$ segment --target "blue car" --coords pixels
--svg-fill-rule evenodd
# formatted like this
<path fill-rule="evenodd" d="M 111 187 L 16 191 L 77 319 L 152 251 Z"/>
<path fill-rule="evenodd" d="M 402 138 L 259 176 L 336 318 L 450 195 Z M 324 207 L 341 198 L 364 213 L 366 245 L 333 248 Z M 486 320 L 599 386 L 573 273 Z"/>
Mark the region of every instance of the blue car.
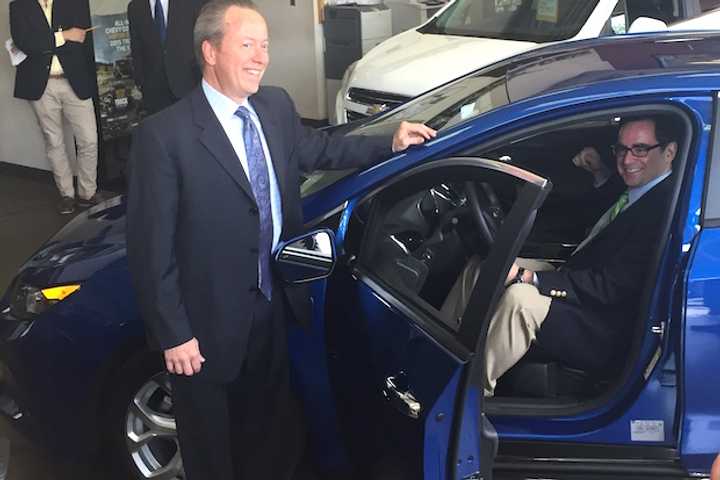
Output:
<path fill-rule="evenodd" d="M 338 135 L 389 133 L 403 120 L 423 121 L 440 132 L 437 138 L 364 171 L 316 172 L 302 184 L 308 236 L 291 241 L 277 254 L 277 269 L 291 281 L 311 281 L 315 315 L 310 329 L 295 327 L 289 333 L 294 382 L 305 407 L 313 465 L 328 478 L 456 479 L 523 478 L 683 478 L 707 475 L 720 443 L 720 41 L 720 33 L 677 33 L 617 37 L 561 44 L 527 53 L 467 75 Z M 6 398 L 2 410 L 50 446 L 75 455 L 88 455 L 103 445 L 114 470 L 133 478 L 183 479 L 172 411 L 172 394 L 158 354 L 148 350 L 125 258 L 125 202 L 120 196 L 75 218 L 25 263 L 0 303 L 1 368 Z M 673 121 L 680 141 L 673 165 L 672 201 L 654 242 L 646 246 L 653 262 L 625 326 L 627 344 L 601 369 L 583 370 L 547 357 L 528 355 L 499 380 L 495 397 L 483 398 L 482 381 L 486 328 L 514 257 L 541 258 L 561 267 L 596 220 L 599 206 L 591 176 L 570 161 L 583 147 L 592 146 L 609 158 L 620 121 L 649 113 Z M 485 260 L 478 281 L 458 295 L 457 282 L 471 258 Z"/>

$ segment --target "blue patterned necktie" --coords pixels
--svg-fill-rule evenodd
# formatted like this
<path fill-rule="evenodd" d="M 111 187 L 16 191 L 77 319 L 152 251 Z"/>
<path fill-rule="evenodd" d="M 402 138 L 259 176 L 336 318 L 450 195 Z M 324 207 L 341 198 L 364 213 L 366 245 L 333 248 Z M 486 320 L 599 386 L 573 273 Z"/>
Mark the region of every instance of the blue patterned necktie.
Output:
<path fill-rule="evenodd" d="M 269 301 L 271 297 L 272 283 L 270 260 L 273 238 L 273 225 L 270 195 L 270 182 L 266 159 L 258 130 L 251 118 L 249 110 L 241 105 L 234 114 L 243 120 L 243 139 L 246 153 L 251 187 L 257 204 L 259 216 L 259 227 L 258 256 L 260 277 L 259 288 Z"/>
<path fill-rule="evenodd" d="M 160 37 L 162 43 L 164 44 L 166 39 L 166 25 L 165 21 L 164 12 L 161 0 L 156 0 L 154 10 L 154 21 Z"/>

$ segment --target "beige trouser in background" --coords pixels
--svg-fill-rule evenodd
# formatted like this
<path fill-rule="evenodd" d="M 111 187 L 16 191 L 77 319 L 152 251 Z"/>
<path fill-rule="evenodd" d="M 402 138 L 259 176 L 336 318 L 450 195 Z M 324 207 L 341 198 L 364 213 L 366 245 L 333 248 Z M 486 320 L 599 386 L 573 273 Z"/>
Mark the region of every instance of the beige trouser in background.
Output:
<path fill-rule="evenodd" d="M 491 320 L 486 341 L 486 366 L 484 382 L 484 390 L 485 396 L 492 396 L 497 380 L 501 376 L 521 359 L 528 351 L 550 308 L 551 298 L 540 294 L 537 288 L 530 284 L 513 284 L 506 289 Z M 545 271 L 555 269 L 549 263 L 531 259 L 518 258 L 516 262 L 519 266 L 534 271 Z"/>
<path fill-rule="evenodd" d="M 63 117 L 68 121 L 72 128 L 77 147 L 78 185 L 78 195 L 84 199 L 88 199 L 94 195 L 96 191 L 98 144 L 96 122 L 92 99 L 81 100 L 76 95 L 65 78 L 50 78 L 43 96 L 38 101 L 31 101 L 45 139 L 46 151 L 53 170 L 55 181 L 61 196 L 75 197 L 72 169 L 68 158 L 64 140 Z"/>

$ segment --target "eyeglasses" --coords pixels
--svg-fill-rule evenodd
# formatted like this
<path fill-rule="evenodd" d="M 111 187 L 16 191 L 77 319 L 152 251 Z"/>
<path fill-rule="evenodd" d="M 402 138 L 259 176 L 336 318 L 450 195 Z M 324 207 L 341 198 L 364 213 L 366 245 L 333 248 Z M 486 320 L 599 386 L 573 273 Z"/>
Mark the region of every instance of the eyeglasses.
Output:
<path fill-rule="evenodd" d="M 619 143 L 611 146 L 611 151 L 616 159 L 625 158 L 628 151 L 632 152 L 633 156 L 640 158 L 647 157 L 650 151 L 654 149 L 659 147 L 664 148 L 665 144 L 659 143 L 655 145 L 650 146 L 645 144 L 635 144 L 629 147 Z"/>

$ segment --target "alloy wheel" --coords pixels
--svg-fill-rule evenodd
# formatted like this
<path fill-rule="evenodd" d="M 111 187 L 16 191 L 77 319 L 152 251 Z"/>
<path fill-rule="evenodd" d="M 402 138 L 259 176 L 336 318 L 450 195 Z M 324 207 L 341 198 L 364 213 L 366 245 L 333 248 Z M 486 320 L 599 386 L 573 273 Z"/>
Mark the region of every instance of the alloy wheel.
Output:
<path fill-rule="evenodd" d="M 132 398 L 127 412 L 125 425 L 126 443 L 130 460 L 143 479 L 164 480 L 184 480 L 185 476 L 180 452 L 175 421 L 172 408 L 172 390 L 167 373 L 158 373 L 141 386 Z"/>

